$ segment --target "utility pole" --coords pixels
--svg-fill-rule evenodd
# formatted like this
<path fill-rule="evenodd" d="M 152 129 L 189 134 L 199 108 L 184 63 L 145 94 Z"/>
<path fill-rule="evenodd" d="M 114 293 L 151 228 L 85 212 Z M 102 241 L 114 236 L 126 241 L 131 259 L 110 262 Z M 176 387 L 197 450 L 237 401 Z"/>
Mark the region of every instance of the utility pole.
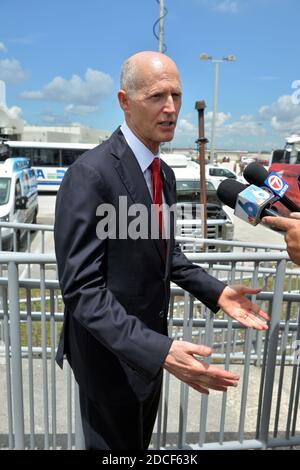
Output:
<path fill-rule="evenodd" d="M 212 118 L 211 135 L 210 156 L 210 163 L 215 164 L 217 159 L 216 160 L 215 149 L 215 139 L 216 129 L 217 111 L 218 91 L 219 69 L 219 62 L 215 61 L 214 66 L 214 89 L 213 110 Z"/>
<path fill-rule="evenodd" d="M 163 53 L 164 51 L 164 19 L 165 13 L 164 0 L 160 0 L 160 9 L 159 28 L 159 39 L 158 48 L 159 52 Z"/>
<path fill-rule="evenodd" d="M 198 145 L 198 155 L 200 171 L 200 203 L 201 225 L 201 230 L 202 238 L 207 238 L 207 206 L 206 189 L 205 166 L 205 144 L 208 142 L 204 134 L 204 110 L 206 107 L 205 101 L 197 101 L 195 104 L 195 108 L 198 112 L 198 134 L 199 138 L 196 142 Z M 204 243 L 202 251 L 205 251 L 205 245 Z"/>

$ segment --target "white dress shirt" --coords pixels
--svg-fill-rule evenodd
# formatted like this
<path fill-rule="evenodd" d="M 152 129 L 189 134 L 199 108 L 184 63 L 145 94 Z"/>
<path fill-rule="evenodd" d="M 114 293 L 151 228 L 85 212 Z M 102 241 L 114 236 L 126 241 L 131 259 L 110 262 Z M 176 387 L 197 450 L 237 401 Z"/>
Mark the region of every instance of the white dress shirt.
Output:
<path fill-rule="evenodd" d="M 133 152 L 139 164 L 144 177 L 152 199 L 153 200 L 152 184 L 151 175 L 151 171 L 150 166 L 153 160 L 157 157 L 160 159 L 160 153 L 155 155 L 140 141 L 127 125 L 125 120 L 121 126 L 121 130 L 124 136 L 127 143 Z M 163 206 L 163 218 L 165 233 L 168 234 L 169 222 L 169 218 L 167 214 L 166 207 Z M 162 199 L 164 206 L 166 203 L 164 193 L 162 195 Z"/>

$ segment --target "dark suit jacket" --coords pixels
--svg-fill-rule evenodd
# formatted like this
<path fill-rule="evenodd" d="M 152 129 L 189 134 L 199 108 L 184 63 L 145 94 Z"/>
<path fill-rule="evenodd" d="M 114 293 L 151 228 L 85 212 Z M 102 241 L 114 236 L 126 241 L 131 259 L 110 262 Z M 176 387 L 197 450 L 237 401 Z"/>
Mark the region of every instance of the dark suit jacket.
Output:
<path fill-rule="evenodd" d="M 57 362 L 62 366 L 63 354 L 66 354 L 78 382 L 90 399 L 110 404 L 122 400 L 143 400 L 152 390 L 161 374 L 161 367 L 173 341 L 167 335 L 167 316 L 170 293 L 170 280 L 187 290 L 214 311 L 218 310 L 216 302 L 225 285 L 188 261 L 174 240 L 172 229 L 165 261 L 161 240 L 141 239 L 113 239 L 99 240 L 96 235 L 96 226 L 100 219 L 96 214 L 99 204 L 108 203 L 115 205 L 117 222 L 119 218 L 119 196 L 127 197 L 129 206 L 134 203 L 142 203 L 150 209 L 151 197 L 140 167 L 121 131 L 117 129 L 109 139 L 94 149 L 83 154 L 67 171 L 57 196 L 55 224 L 55 245 L 61 289 L 65 306 L 64 326 L 57 354 Z M 174 172 L 162 160 L 161 165 L 166 202 L 170 205 L 175 204 L 176 186 Z"/>

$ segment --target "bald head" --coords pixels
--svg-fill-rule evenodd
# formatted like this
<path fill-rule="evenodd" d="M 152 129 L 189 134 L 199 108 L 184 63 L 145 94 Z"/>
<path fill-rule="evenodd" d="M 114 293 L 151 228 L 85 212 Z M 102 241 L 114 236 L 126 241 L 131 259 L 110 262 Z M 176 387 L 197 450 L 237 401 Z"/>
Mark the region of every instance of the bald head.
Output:
<path fill-rule="evenodd" d="M 144 51 L 135 54 L 128 58 L 123 64 L 121 68 L 121 89 L 125 90 L 129 95 L 133 96 L 137 90 L 138 90 L 144 85 L 146 80 L 149 78 L 149 74 L 154 74 L 163 72 L 165 70 L 172 70 L 175 74 L 179 75 L 175 62 L 169 57 L 159 52 L 149 51 Z"/>

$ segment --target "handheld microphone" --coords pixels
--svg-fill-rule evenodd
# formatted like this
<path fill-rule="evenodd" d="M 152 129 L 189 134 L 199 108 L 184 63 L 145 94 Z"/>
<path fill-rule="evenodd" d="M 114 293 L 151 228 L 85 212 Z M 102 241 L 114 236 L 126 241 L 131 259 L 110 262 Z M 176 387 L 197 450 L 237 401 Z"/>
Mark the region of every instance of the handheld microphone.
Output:
<path fill-rule="evenodd" d="M 293 212 L 300 212 L 300 208 L 291 200 L 284 194 L 288 187 L 287 183 L 282 180 L 278 174 L 271 174 L 267 172 L 263 166 L 255 162 L 248 165 L 245 169 L 243 175 L 246 180 L 251 184 L 258 185 L 256 186 L 263 187 L 261 186 L 267 187 L 275 194 L 279 196 L 279 201 L 289 210 Z M 270 179 L 273 175 L 276 176 L 275 183 L 278 182 L 278 189 L 275 188 L 276 184 L 270 184 Z"/>
<path fill-rule="evenodd" d="M 271 192 L 254 185 L 247 186 L 235 180 L 229 179 L 225 179 L 220 184 L 217 190 L 217 195 L 222 202 L 235 210 L 234 214 L 241 219 L 252 225 L 257 225 L 264 216 L 278 216 L 278 214 L 275 210 L 271 208 L 271 204 L 278 199 Z"/>

